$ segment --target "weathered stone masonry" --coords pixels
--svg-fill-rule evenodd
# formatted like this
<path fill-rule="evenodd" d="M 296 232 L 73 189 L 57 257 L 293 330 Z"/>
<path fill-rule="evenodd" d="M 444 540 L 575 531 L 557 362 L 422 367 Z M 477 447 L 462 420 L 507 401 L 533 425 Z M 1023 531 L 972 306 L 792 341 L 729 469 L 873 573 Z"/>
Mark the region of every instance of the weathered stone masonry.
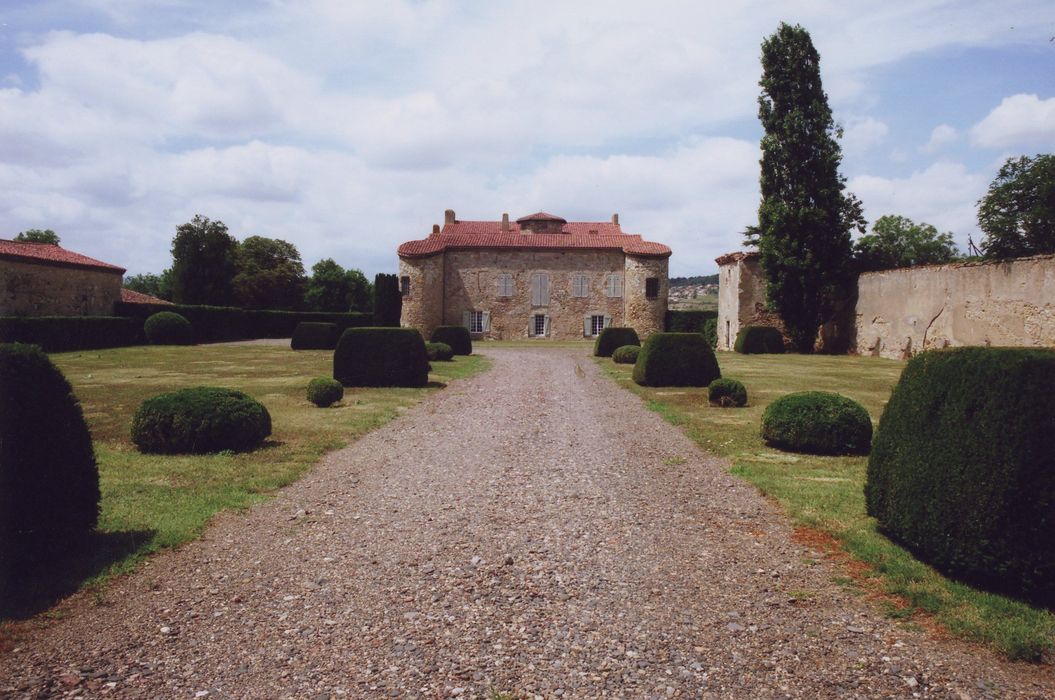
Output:
<path fill-rule="evenodd" d="M 0 316 L 41 316 L 112 315 L 115 303 L 121 299 L 123 268 L 98 261 L 54 245 L 0 240 Z"/>

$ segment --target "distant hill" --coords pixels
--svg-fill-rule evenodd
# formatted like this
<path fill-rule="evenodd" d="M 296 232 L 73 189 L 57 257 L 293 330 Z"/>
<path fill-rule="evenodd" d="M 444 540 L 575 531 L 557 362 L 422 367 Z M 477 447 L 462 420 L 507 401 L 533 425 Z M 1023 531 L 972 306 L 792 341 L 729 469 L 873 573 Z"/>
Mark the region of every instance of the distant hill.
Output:
<path fill-rule="evenodd" d="M 674 287 L 700 285 L 715 284 L 719 284 L 719 274 L 685 277 L 675 277 L 669 278 L 669 286 Z"/>

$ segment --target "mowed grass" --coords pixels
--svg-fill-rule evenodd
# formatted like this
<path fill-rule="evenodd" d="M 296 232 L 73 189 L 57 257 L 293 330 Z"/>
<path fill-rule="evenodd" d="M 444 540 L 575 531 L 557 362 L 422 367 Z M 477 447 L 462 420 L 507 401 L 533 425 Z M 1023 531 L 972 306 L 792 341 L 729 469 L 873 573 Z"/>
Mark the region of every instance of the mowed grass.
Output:
<path fill-rule="evenodd" d="M 24 600 L 12 610 L 0 611 L 0 617 L 31 615 L 77 587 L 133 568 L 146 554 L 195 539 L 218 511 L 244 508 L 297 479 L 326 452 L 342 447 L 369 430 L 378 427 L 449 382 L 486 369 L 488 360 L 480 356 L 456 356 L 452 362 L 433 362 L 429 388 L 346 388 L 342 402 L 322 410 L 306 400 L 306 386 L 311 377 L 332 375 L 332 351 L 292 351 L 286 346 L 260 345 L 204 345 L 186 347 L 150 346 L 55 354 L 50 357 L 69 380 L 91 430 L 99 468 L 102 497 L 98 532 L 78 561 L 64 567 L 66 580 L 55 582 L 56 589 Z M 194 386 L 228 387 L 244 391 L 264 404 L 272 417 L 273 433 L 263 447 L 252 452 L 186 456 L 139 454 L 129 438 L 132 416 L 142 401 L 163 392 Z"/>
<path fill-rule="evenodd" d="M 766 406 L 777 397 L 796 391 L 819 390 L 838 392 L 860 402 L 869 412 L 875 426 L 905 363 L 883 359 L 841 356 L 745 355 L 718 353 L 723 376 L 740 379 L 748 390 L 748 406 L 739 409 L 710 407 L 705 388 L 639 388 L 630 378 L 632 366 L 598 359 L 605 372 L 638 395 L 671 423 L 683 426 L 689 436 L 709 451 L 732 460 L 732 471 L 780 502 L 797 525 L 809 529 L 800 534 L 817 545 L 830 537 L 849 555 L 854 589 L 877 598 L 891 616 L 927 624 L 932 620 L 956 635 L 992 646 L 1013 659 L 1039 660 L 1055 646 L 1055 614 L 1003 596 L 982 592 L 944 577 L 877 532 L 874 520 L 866 515 L 863 491 L 868 457 L 826 457 L 788 453 L 767 447 L 760 438 L 761 416 Z"/>

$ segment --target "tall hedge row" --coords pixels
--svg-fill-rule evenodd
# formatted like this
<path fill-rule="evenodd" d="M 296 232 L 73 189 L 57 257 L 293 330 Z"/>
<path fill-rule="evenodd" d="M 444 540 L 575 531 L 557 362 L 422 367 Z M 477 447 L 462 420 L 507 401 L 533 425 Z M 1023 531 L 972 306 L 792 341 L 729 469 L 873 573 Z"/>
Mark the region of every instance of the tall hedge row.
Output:
<path fill-rule="evenodd" d="M 869 459 L 865 492 L 868 513 L 876 517 L 881 528 L 935 566 L 975 583 L 1031 598 L 1051 606 L 1055 600 L 1055 352 L 1041 349 L 972 347 L 921 353 L 907 364 L 882 415 Z"/>
<path fill-rule="evenodd" d="M 131 319 L 118 317 L 64 316 L 46 317 L 0 317 L 0 342 L 32 344 L 40 347 L 46 352 L 58 352 L 128 346 L 144 343 L 142 322 L 137 323 Z"/>

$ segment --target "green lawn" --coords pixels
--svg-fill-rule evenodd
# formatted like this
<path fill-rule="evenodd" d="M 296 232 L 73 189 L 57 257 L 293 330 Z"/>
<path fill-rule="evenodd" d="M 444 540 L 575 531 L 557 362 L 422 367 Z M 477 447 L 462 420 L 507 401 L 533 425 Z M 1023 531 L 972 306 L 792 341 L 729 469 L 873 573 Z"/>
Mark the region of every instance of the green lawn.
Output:
<path fill-rule="evenodd" d="M 896 361 L 848 356 L 745 355 L 718 353 L 723 375 L 741 380 L 748 389 L 748 407 L 723 409 L 709 406 L 705 388 L 640 388 L 630 380 L 631 365 L 617 365 L 607 359 L 597 359 L 607 374 L 642 397 L 648 406 L 676 425 L 683 425 L 688 435 L 708 451 L 731 459 L 732 471 L 780 502 L 797 525 L 833 537 L 859 564 L 852 567 L 855 589 L 876 596 L 892 616 L 925 621 L 933 620 L 954 634 L 990 645 L 1012 658 L 1036 660 L 1055 646 L 1055 615 L 1002 596 L 981 592 L 943 577 L 876 532 L 874 520 L 866 515 L 863 493 L 867 457 L 824 457 L 795 454 L 768 448 L 759 436 L 761 413 L 774 398 L 798 390 L 825 390 L 843 394 L 863 404 L 876 424 L 905 363 Z"/>
<path fill-rule="evenodd" d="M 222 510 L 243 508 L 297 479 L 326 452 L 344 446 L 366 431 L 380 426 L 447 382 L 486 369 L 487 361 L 479 356 L 457 357 L 451 362 L 434 362 L 428 388 L 346 388 L 343 402 L 323 410 L 306 401 L 307 381 L 316 376 L 332 376 L 332 351 L 292 351 L 286 346 L 256 345 L 204 345 L 186 347 L 149 346 L 54 354 L 50 357 L 71 383 L 92 433 L 100 474 L 102 498 L 98 532 L 75 562 L 64 562 L 61 572 L 47 571 L 27 582 L 25 594 L 0 609 L 0 617 L 25 617 L 48 607 L 54 600 L 86 583 L 95 584 L 113 574 L 129 570 L 148 553 L 196 538 L 213 515 Z M 128 436 L 134 412 L 144 399 L 166 391 L 201 385 L 241 389 L 263 403 L 271 414 L 274 431 L 263 448 L 248 453 L 195 456 L 144 455 L 136 451 Z"/>

